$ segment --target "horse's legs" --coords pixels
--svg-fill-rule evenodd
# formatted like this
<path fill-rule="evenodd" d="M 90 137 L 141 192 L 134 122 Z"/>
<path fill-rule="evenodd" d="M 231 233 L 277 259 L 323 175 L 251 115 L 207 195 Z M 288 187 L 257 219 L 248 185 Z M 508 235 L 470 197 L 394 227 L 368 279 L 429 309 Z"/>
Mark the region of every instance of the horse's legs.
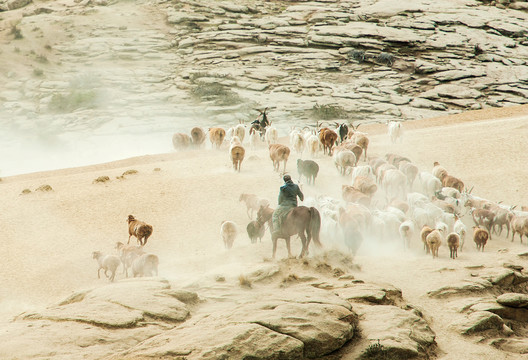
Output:
<path fill-rule="evenodd" d="M 288 257 L 291 258 L 293 257 L 291 253 L 290 241 L 290 237 L 288 236 L 289 237 L 285 238 L 288 253 Z"/>
<path fill-rule="evenodd" d="M 273 249 L 272 254 L 272 258 L 275 259 L 277 244 L 277 238 L 272 236 Z"/>
<path fill-rule="evenodd" d="M 298 233 L 298 234 L 301 239 L 302 245 L 302 249 L 299 257 L 301 258 L 308 254 L 308 246 L 307 239 L 304 233 L 304 230 Z"/>
<path fill-rule="evenodd" d="M 129 235 L 129 238 L 127 244 L 131 243 L 130 242 L 131 236 L 133 235 Z"/>

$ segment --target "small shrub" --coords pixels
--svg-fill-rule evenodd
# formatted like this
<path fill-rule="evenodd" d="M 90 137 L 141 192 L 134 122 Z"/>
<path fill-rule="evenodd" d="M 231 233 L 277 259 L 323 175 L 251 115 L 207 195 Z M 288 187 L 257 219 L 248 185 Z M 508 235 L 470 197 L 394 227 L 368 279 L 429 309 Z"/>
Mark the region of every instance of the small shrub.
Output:
<path fill-rule="evenodd" d="M 195 98 L 199 100 L 214 100 L 217 105 L 234 105 L 242 102 L 239 95 L 222 85 L 218 83 L 213 83 L 209 84 L 199 84 L 194 87 L 191 91 L 191 95 Z"/>
<path fill-rule="evenodd" d="M 37 54 L 36 59 L 39 63 L 48 63 L 48 60 L 46 56 L 42 55 L 38 55 Z"/>
<path fill-rule="evenodd" d="M 97 178 L 93 181 L 94 185 L 96 183 L 103 183 L 111 180 L 110 179 L 108 176 L 101 176 Z"/>
<path fill-rule="evenodd" d="M 384 360 L 390 360 L 390 355 L 389 353 L 379 341 L 379 339 L 378 338 L 377 343 L 370 344 L 361 356 L 361 359 Z"/>
<path fill-rule="evenodd" d="M 125 171 L 122 175 L 124 176 L 129 175 L 133 175 L 138 173 L 138 171 L 133 169 Z"/>
<path fill-rule="evenodd" d="M 26 188 L 27 189 L 22 190 L 21 195 L 23 195 L 30 194 L 31 192 L 31 190 Z"/>
<path fill-rule="evenodd" d="M 356 61 L 359 63 L 363 63 L 365 60 L 365 52 L 361 50 L 351 50 L 348 54 L 348 58 Z"/>
<path fill-rule="evenodd" d="M 33 70 L 33 74 L 34 76 L 39 77 L 43 76 L 44 72 L 43 74 L 43 70 L 36 68 L 34 69 Z"/>
<path fill-rule="evenodd" d="M 47 44 L 43 47 L 47 50 L 51 50 L 52 49 L 51 45 Z"/>
<path fill-rule="evenodd" d="M 154 168 L 153 170 L 154 172 L 158 172 L 161 171 L 161 168 Z"/>
<path fill-rule="evenodd" d="M 395 56 L 392 54 L 384 52 L 383 52 L 378 55 L 377 60 L 380 63 L 389 66 L 389 67 L 392 66 L 395 60 Z"/>
<path fill-rule="evenodd" d="M 342 106 L 336 105 L 327 104 L 323 105 L 315 104 L 312 109 L 312 114 L 314 118 L 322 120 L 340 119 L 348 117 L 348 114 Z"/>
<path fill-rule="evenodd" d="M 54 93 L 48 106 L 49 110 L 56 112 L 71 112 L 77 109 L 82 108 L 95 108 L 97 98 L 95 90 L 82 91 L 78 90 L 74 90 L 68 94 L 63 95 L 63 94 Z"/>
<path fill-rule="evenodd" d="M 22 39 L 23 37 L 23 35 L 21 31 L 18 27 L 18 24 L 13 24 L 15 25 L 12 25 L 10 30 L 10 34 L 14 36 L 14 39 Z"/>
<path fill-rule="evenodd" d="M 53 191 L 52 187 L 50 185 L 44 184 L 46 185 L 42 185 L 35 190 L 36 191 L 48 192 Z"/>

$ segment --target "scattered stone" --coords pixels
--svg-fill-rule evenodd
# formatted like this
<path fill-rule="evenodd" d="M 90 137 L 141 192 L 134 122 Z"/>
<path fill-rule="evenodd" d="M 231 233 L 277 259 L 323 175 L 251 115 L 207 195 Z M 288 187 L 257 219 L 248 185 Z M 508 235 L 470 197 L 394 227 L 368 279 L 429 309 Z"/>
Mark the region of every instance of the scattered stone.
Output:
<path fill-rule="evenodd" d="M 30 194 L 31 192 L 31 190 L 29 189 L 24 189 L 23 191 L 22 189 L 21 195 L 23 195 Z"/>
<path fill-rule="evenodd" d="M 515 264 L 509 263 L 505 263 L 502 265 L 506 268 L 512 269 L 517 271 L 521 271 L 525 268 L 523 266 Z"/>

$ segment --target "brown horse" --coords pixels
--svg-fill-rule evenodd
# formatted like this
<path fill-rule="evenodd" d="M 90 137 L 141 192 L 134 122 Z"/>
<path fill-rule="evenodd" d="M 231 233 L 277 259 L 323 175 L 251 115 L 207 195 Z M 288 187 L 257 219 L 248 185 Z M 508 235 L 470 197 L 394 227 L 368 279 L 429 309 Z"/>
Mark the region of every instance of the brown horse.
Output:
<path fill-rule="evenodd" d="M 290 237 L 293 235 L 298 234 L 302 242 L 302 249 L 300 255 L 301 258 L 309 254 L 309 244 L 312 237 L 317 246 L 322 247 L 319 238 L 321 223 L 321 218 L 317 209 L 313 207 L 298 206 L 289 211 L 282 223 L 279 235 L 272 234 L 273 250 L 273 258 L 275 258 L 278 237 L 285 239 L 289 257 L 292 257 L 290 246 Z"/>

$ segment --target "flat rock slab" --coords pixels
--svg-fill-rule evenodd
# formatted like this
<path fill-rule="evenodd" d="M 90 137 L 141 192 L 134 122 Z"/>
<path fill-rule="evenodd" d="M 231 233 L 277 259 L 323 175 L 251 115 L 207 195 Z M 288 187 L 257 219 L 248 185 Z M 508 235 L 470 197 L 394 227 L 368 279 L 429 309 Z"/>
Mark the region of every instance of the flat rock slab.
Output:
<path fill-rule="evenodd" d="M 361 319 L 360 323 L 361 325 L 362 337 L 369 340 L 370 345 L 379 343 L 382 347 L 387 359 L 407 359 L 418 356 L 424 352 L 427 347 L 435 344 L 435 334 L 430 328 L 425 320 L 412 311 L 407 311 L 395 306 L 387 305 L 370 306 L 358 305 L 356 308 Z M 368 349 L 366 348 L 363 350 L 363 354 Z"/>
<path fill-rule="evenodd" d="M 353 284 L 344 288 L 335 289 L 332 291 L 342 298 L 351 301 L 367 302 L 377 304 L 394 304 L 398 301 L 402 300 L 402 294 L 400 289 L 398 289 L 391 285 L 360 284 Z"/>
<path fill-rule="evenodd" d="M 271 293 L 259 294 L 259 300 L 248 302 L 235 306 L 229 311 L 216 312 L 202 318 L 188 321 L 180 326 L 151 339 L 132 349 L 120 354 L 115 358 L 126 359 L 149 357 L 163 358 L 173 356 L 183 356 L 187 359 L 217 359 L 221 358 L 238 359 L 256 358 L 261 359 L 279 359 L 318 358 L 339 349 L 354 336 L 358 317 L 352 312 L 349 304 L 332 293 L 305 285 L 297 291 L 289 291 L 277 294 Z"/>
<path fill-rule="evenodd" d="M 444 297 L 460 295 L 466 295 L 470 294 L 479 293 L 492 288 L 493 285 L 490 281 L 482 279 L 477 279 L 473 280 L 467 280 L 457 284 L 449 286 L 442 287 L 436 290 L 429 291 L 427 296 L 440 298 Z"/>
<path fill-rule="evenodd" d="M 506 293 L 497 297 L 497 302 L 502 305 L 510 307 L 519 308 L 528 308 L 528 295 L 519 293 Z"/>
<path fill-rule="evenodd" d="M 495 301 L 483 301 L 470 306 L 469 311 L 486 311 L 491 312 L 499 316 L 504 319 L 526 322 L 528 321 L 528 309 L 523 308 L 519 308 L 504 306 Z"/>
<path fill-rule="evenodd" d="M 492 345 L 501 350 L 508 352 L 520 354 L 528 354 L 528 339 L 516 338 L 501 338 L 495 340 L 491 342 Z"/>

